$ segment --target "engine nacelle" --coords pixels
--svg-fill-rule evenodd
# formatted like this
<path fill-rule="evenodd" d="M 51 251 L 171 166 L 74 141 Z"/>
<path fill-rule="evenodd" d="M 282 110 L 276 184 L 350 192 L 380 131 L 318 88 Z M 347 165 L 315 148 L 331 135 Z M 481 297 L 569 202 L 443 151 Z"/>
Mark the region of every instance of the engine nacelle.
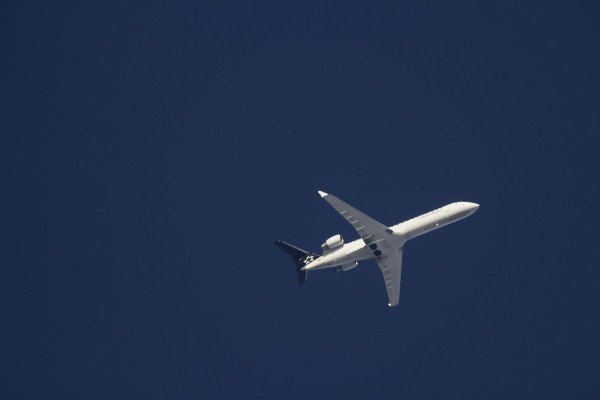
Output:
<path fill-rule="evenodd" d="M 358 263 L 358 261 L 353 261 L 348 263 L 339 265 L 334 268 L 334 271 L 347 271 L 357 267 Z"/>
<path fill-rule="evenodd" d="M 325 241 L 326 242 L 321 245 L 321 247 L 324 252 L 326 251 L 330 251 L 336 249 L 340 247 L 344 244 L 344 240 L 340 234 L 336 235 L 331 237 Z"/>

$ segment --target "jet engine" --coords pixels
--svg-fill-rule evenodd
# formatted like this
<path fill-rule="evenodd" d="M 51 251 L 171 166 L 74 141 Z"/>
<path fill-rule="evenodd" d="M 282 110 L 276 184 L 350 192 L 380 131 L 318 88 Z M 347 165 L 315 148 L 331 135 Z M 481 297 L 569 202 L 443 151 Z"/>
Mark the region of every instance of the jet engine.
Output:
<path fill-rule="evenodd" d="M 344 244 L 344 240 L 340 234 L 331 237 L 324 242 L 321 246 L 321 247 L 324 252 L 326 251 L 330 251 L 336 249 L 340 247 Z"/>
<path fill-rule="evenodd" d="M 334 271 L 347 271 L 357 267 L 358 263 L 358 261 L 353 261 L 348 263 L 339 265 L 334 268 Z"/>

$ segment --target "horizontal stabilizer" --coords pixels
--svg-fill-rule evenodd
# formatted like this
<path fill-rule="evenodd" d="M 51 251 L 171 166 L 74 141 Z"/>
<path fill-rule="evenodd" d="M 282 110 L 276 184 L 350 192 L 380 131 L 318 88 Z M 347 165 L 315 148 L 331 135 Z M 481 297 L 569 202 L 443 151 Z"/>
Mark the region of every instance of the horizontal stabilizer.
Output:
<path fill-rule="evenodd" d="M 296 267 L 297 274 L 299 283 L 305 283 L 307 276 L 307 271 L 300 270 L 317 256 L 317 255 L 306 251 L 283 241 L 280 240 L 273 243 L 290 256 Z"/>

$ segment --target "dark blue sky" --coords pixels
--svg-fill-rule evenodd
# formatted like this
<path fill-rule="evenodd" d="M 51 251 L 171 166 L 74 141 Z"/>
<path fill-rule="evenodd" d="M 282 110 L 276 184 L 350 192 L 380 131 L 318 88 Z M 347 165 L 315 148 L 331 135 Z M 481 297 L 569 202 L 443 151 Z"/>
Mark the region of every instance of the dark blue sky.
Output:
<path fill-rule="evenodd" d="M 139 2 L 90 4 L 78 2 L 3 2 L 0 8 L 0 164 L 2 191 L 0 282 L 0 396 L 4 399 L 165 399 L 230 398 L 591 399 L 600 397 L 600 292 L 598 150 L 600 123 L 600 35 L 598 6 L 591 2 L 413 2 L 297 2 Z M 271 242 L 279 238 L 315 252 L 327 237 L 339 233 L 352 240 L 357 234 L 316 192 L 329 191 L 389 226 L 447 203 L 463 200 L 482 204 L 472 217 L 406 244 L 400 305 L 390 310 L 380 271 L 371 260 L 344 274 L 312 273 L 306 285 L 298 286 L 292 263 Z"/>

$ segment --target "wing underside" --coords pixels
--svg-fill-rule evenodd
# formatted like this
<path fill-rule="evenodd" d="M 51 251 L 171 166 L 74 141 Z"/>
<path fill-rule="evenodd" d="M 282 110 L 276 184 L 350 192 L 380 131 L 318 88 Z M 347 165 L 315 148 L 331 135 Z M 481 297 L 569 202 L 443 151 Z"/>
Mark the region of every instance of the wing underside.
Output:
<path fill-rule="evenodd" d="M 390 252 L 377 261 L 378 266 L 382 272 L 389 300 L 389 306 L 391 307 L 396 306 L 399 302 L 400 287 L 402 266 L 402 261 L 403 249 L 399 248 Z"/>
<path fill-rule="evenodd" d="M 363 240 L 372 250 L 378 265 L 382 272 L 389 300 L 390 307 L 398 305 L 399 299 L 403 249 L 394 246 L 390 240 L 391 232 L 389 228 L 334 196 L 319 190 L 319 194 L 355 228 L 359 235 Z"/>
<path fill-rule="evenodd" d="M 361 238 L 368 244 L 372 243 L 376 240 L 385 238 L 389 234 L 388 227 L 370 217 L 341 200 L 335 196 L 324 192 L 319 191 L 319 194 L 355 228 Z"/>

